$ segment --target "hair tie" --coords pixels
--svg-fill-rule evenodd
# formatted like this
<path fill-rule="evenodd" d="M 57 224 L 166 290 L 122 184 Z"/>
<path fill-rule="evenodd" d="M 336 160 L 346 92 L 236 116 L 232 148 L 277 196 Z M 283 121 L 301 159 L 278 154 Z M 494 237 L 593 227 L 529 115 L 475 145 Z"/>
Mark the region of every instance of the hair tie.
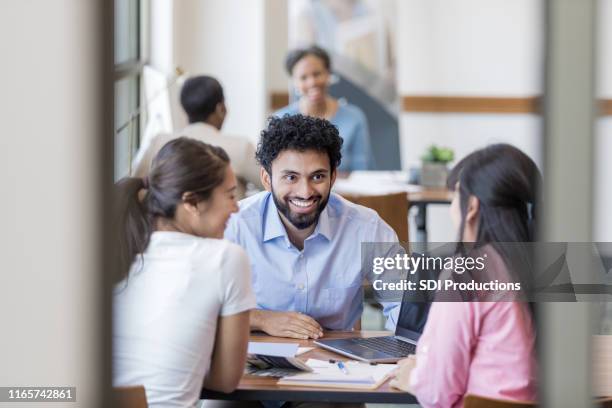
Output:
<path fill-rule="evenodd" d="M 527 202 L 526 205 L 527 209 L 528 219 L 531 220 L 534 218 L 534 204 L 530 202 Z"/>

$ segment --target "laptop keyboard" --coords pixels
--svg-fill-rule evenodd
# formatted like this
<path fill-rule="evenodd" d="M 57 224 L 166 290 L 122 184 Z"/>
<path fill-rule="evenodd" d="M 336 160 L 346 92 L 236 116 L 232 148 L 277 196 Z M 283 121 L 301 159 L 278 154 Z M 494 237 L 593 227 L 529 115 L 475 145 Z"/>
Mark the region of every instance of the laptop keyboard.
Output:
<path fill-rule="evenodd" d="M 394 357 L 405 357 L 410 354 L 414 354 L 416 350 L 416 346 L 412 344 L 399 340 L 393 337 L 375 337 L 371 338 L 356 338 L 350 339 L 352 342 L 366 348 L 377 351 L 381 351 Z"/>

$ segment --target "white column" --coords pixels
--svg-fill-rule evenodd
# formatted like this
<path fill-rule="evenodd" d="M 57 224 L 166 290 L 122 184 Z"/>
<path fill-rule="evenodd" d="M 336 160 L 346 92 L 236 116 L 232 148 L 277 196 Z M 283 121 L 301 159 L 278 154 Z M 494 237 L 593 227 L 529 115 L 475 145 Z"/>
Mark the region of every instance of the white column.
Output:
<path fill-rule="evenodd" d="M 545 169 L 543 225 L 544 238 L 549 241 L 573 242 L 580 241 L 587 242 L 592 240 L 592 205 L 593 193 L 592 178 L 594 99 L 594 44 L 595 2 L 591 0 L 548 0 L 546 10 L 547 22 L 547 48 L 545 100 Z M 592 404 L 591 385 L 591 339 L 593 324 L 592 303 L 542 303 L 539 325 L 540 340 L 539 347 L 542 367 L 540 376 L 543 404 L 548 407 L 569 407 L 588 406 Z M 582 275 L 590 273 L 589 262 L 585 259 L 580 265 Z"/>
<path fill-rule="evenodd" d="M 0 3 L 0 48 L 2 52 L 0 107 L 2 114 L 2 134 L 0 138 L 0 170 L 2 229 L 0 236 L 0 366 L 0 386 L 77 386 L 77 402 L 62 406 L 96 407 L 102 397 L 103 368 L 111 357 L 103 353 L 103 341 L 108 333 L 101 328 L 104 318 L 100 307 L 104 291 L 99 253 L 101 186 L 100 168 L 105 153 L 100 149 L 102 137 L 113 139 L 109 124 L 103 122 L 101 71 L 109 62 L 102 60 L 101 39 L 103 28 L 101 1 L 63 0 L 5 0 Z"/>

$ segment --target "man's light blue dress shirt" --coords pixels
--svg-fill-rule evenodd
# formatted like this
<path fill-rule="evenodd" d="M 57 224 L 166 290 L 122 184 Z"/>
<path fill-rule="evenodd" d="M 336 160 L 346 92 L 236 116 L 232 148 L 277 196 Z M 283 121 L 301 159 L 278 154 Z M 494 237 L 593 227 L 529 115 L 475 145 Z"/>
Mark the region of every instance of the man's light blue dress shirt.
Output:
<path fill-rule="evenodd" d="M 366 277 L 361 268 L 361 242 L 398 242 L 397 234 L 373 210 L 352 203 L 332 192 L 328 204 L 321 214 L 313 234 L 305 240 L 303 251 L 299 250 L 290 242 L 270 192 L 261 192 L 240 202 L 240 211 L 231 217 L 225 232 L 225 238 L 242 246 L 246 251 L 250 259 L 253 283 L 258 308 L 267 310 L 300 312 L 311 316 L 326 329 L 337 330 L 351 330 L 360 317 L 363 309 L 363 281 Z M 394 329 L 399 309 L 399 303 L 385 303 L 383 312 L 387 319 L 387 329 Z"/>

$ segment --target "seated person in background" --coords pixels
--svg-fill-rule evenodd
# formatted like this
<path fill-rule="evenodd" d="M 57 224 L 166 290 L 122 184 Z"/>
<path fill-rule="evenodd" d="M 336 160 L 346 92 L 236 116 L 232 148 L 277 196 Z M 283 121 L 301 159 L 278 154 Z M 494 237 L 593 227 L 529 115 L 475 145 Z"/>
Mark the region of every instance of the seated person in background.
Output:
<path fill-rule="evenodd" d="M 249 310 L 255 306 L 255 299 L 251 288 L 248 258 L 242 248 L 222 239 L 225 225 L 231 213 L 238 209 L 235 199 L 236 179 L 230 166 L 228 157 L 222 149 L 192 139 L 178 138 L 165 145 L 153 161 L 147 184 L 141 178 L 125 178 L 118 183 L 116 202 L 118 234 L 115 270 L 122 271 L 114 290 L 113 348 L 114 386 L 144 385 L 149 407 L 195 407 L 203 387 L 229 393 L 237 386 L 244 369 L 249 332 Z"/>
<path fill-rule="evenodd" d="M 307 339 L 322 337 L 323 329 L 348 330 L 360 327 L 360 319 L 363 308 L 363 294 L 362 283 L 365 277 L 361 267 L 361 242 L 398 242 L 397 235 L 373 210 L 354 204 L 331 192 L 341 158 L 342 141 L 336 128 L 328 120 L 299 115 L 271 118 L 267 128 L 262 132 L 256 155 L 261 167 L 262 182 L 266 190 L 240 202 L 240 212 L 231 217 L 225 233 L 226 238 L 242 246 L 248 253 L 251 263 L 258 310 L 251 313 L 251 328 L 276 336 Z M 397 318 L 398 303 L 385 304 L 384 314 L 388 317 L 393 313 L 388 323 L 392 328 Z"/>
<path fill-rule="evenodd" d="M 437 301 L 432 304 L 422 337 L 418 341 L 416 356 L 400 361 L 400 367 L 394 385 L 415 395 L 422 407 L 462 407 L 464 395 L 471 394 L 496 399 L 530 401 L 536 401 L 536 375 L 535 334 L 533 310 L 528 303 L 515 301 L 491 301 L 451 302 Z M 458 232 L 459 241 L 472 243 L 473 250 L 484 250 L 488 256 L 487 269 L 506 271 L 530 269 L 520 256 L 508 256 L 514 247 L 500 243 L 534 241 L 532 224 L 534 208 L 541 177 L 535 163 L 517 148 L 499 143 L 474 152 L 458 163 L 449 177 L 449 188 L 456 190 L 451 206 L 451 217 Z M 459 244 L 458 255 L 466 254 L 465 246 Z"/>
<path fill-rule="evenodd" d="M 373 168 L 373 157 L 371 152 L 370 139 L 367 121 L 364 113 L 357 106 L 344 102 L 339 101 L 328 94 L 328 89 L 331 71 L 331 63 L 330 58 L 326 51 L 316 46 L 308 48 L 295 50 L 289 53 L 286 59 L 286 70 L 292 78 L 294 86 L 299 96 L 299 100 L 276 112 L 275 116 L 281 117 L 286 114 L 300 114 L 326 119 L 338 128 L 339 133 L 344 142 L 342 146 L 342 163 L 338 168 L 338 172 L 349 172 L 355 170 L 365 170 Z"/>
<path fill-rule="evenodd" d="M 239 200 L 244 197 L 247 183 L 251 183 L 258 189 L 262 188 L 259 176 L 259 170 L 255 158 L 255 149 L 253 145 L 247 138 L 220 133 L 227 113 L 223 90 L 219 82 L 214 78 L 207 76 L 197 76 L 188 79 L 183 85 L 180 96 L 181 104 L 187 115 L 190 124 L 177 134 L 160 133 L 149 142 L 142 146 L 135 159 L 134 170 L 134 175 L 138 177 L 145 176 L 149 170 L 153 158 L 157 153 L 167 142 L 180 136 L 184 136 L 223 148 L 227 153 L 239 182 L 236 195 Z"/>

